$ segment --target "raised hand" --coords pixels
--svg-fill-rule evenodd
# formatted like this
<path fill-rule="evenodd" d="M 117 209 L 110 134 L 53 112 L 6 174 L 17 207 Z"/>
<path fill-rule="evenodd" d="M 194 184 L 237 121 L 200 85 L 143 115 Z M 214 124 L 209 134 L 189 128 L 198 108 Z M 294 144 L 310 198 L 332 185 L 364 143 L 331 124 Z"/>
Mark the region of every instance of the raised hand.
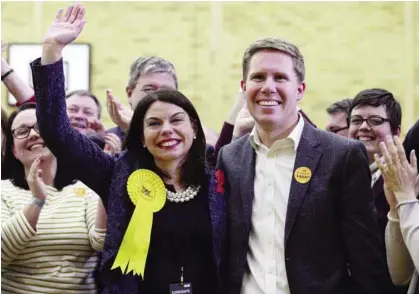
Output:
<path fill-rule="evenodd" d="M 384 181 L 387 188 L 394 192 L 395 197 L 398 202 L 406 200 L 411 200 L 415 199 L 415 181 L 418 181 L 417 160 L 414 151 L 411 152 L 410 157 L 410 164 L 407 160 L 403 146 L 399 138 L 395 136 L 394 143 L 392 138 L 388 136 L 385 143 L 381 141 L 380 148 L 385 162 L 383 163 L 377 154 L 375 154 L 375 160 L 383 176 Z"/>
<path fill-rule="evenodd" d="M 43 156 L 40 156 L 36 158 L 32 164 L 27 177 L 27 182 L 31 192 L 33 196 L 38 198 L 42 200 L 45 200 L 47 195 L 47 189 L 42 177 L 42 169 L 40 169 L 40 165 L 43 159 Z"/>
<path fill-rule="evenodd" d="M 109 133 L 105 135 L 105 144 L 104 151 L 109 154 L 115 154 L 121 152 L 122 147 L 122 143 L 120 139 L 117 135 L 112 133 Z"/>
<path fill-rule="evenodd" d="M 385 182 L 384 185 L 384 191 L 387 202 L 388 203 L 390 208 L 390 212 L 393 214 L 397 214 L 397 206 L 398 202 L 394 193 L 386 184 Z"/>
<path fill-rule="evenodd" d="M 241 137 L 246 134 L 251 132 L 255 124 L 255 119 L 251 116 L 249 111 L 247 107 L 246 101 L 243 105 L 242 109 L 240 110 L 238 114 L 234 125 L 233 136 L 237 138 Z"/>
<path fill-rule="evenodd" d="M 109 114 L 112 121 L 122 129 L 125 131 L 127 130 L 130 124 L 133 115 L 133 111 L 128 107 L 121 104 L 113 95 L 111 90 L 107 90 L 107 109 Z"/>
<path fill-rule="evenodd" d="M 1 59 L 1 75 L 3 76 L 6 72 L 10 70 L 9 64 L 7 62 L 4 55 L 7 48 L 7 44 L 2 41 L 1 42 L 1 48 L 2 52 Z"/>
<path fill-rule="evenodd" d="M 2 58 L 4 58 L 4 54 L 7 48 L 7 44 L 3 42 L 3 39 L 1 42 L 1 46 Z"/>
<path fill-rule="evenodd" d="M 43 39 L 43 43 L 53 45 L 58 47 L 62 49 L 68 44 L 72 42 L 77 39 L 83 28 L 86 21 L 84 17 L 85 15 L 85 8 L 81 4 L 77 4 L 74 6 L 72 5 L 68 7 L 66 12 L 63 17 L 63 9 L 60 9 L 57 13 L 55 20 L 49 28 Z"/>

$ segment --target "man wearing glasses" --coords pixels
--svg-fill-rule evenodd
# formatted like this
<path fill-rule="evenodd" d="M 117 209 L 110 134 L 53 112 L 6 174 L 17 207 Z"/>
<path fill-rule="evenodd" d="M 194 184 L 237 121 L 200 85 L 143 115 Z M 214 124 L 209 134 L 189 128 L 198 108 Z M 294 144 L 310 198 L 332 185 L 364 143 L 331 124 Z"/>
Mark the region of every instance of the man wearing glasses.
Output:
<path fill-rule="evenodd" d="M 349 130 L 348 121 L 348 115 L 351 105 L 352 99 L 347 98 L 340 101 L 334 103 L 326 109 L 328 116 L 327 120 L 326 129 L 328 131 L 344 137 L 348 137 L 348 128 Z"/>
<path fill-rule="evenodd" d="M 374 153 L 380 154 L 379 142 L 385 141 L 387 135 L 399 136 L 400 132 L 402 113 L 400 104 L 395 98 L 391 92 L 383 89 L 366 89 L 357 94 L 353 100 L 349 113 L 348 123 L 349 127 L 349 137 L 363 142 L 366 148 L 372 176 L 372 185 L 374 201 L 377 213 L 377 219 L 382 232 L 383 239 L 387 220 L 387 215 L 389 211 L 389 206 L 385 198 L 383 182 L 380 172 L 374 162 Z"/>

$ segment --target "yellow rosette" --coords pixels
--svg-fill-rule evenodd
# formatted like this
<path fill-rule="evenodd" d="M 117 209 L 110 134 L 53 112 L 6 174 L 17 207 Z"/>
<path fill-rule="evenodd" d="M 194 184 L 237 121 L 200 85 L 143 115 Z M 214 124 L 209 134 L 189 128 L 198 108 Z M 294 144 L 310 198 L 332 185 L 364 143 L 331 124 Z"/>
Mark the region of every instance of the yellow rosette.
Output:
<path fill-rule="evenodd" d="M 132 270 L 134 275 L 140 275 L 144 278 L 145 265 L 148 253 L 153 219 L 153 213 L 161 210 L 165 203 L 166 199 L 166 192 L 164 184 L 161 178 L 152 171 L 144 169 L 134 171 L 129 177 L 127 184 L 127 189 L 130 199 L 136 207 L 130 221 L 113 265 L 111 269 L 115 269 L 120 267 L 123 274 L 129 274 Z"/>

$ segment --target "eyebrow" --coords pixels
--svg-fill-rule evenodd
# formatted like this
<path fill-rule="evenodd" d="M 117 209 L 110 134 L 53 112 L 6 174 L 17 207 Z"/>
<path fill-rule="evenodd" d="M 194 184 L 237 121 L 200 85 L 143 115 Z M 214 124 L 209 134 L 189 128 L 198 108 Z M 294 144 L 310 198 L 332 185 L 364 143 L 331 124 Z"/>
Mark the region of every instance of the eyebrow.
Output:
<path fill-rule="evenodd" d="M 36 122 L 32 124 L 27 124 L 25 123 L 18 125 L 14 128 L 12 128 L 12 131 L 18 129 L 18 128 L 27 127 L 31 127 L 37 124 L 37 122 Z"/>
<path fill-rule="evenodd" d="M 248 76 L 252 76 L 250 77 L 257 75 L 266 75 L 266 72 L 262 71 L 258 71 L 254 72 L 250 72 L 250 75 Z M 289 77 L 288 76 L 286 73 L 282 72 L 275 72 L 274 75 L 280 75 L 285 77 Z"/>
<path fill-rule="evenodd" d="M 387 117 L 381 117 L 383 116 L 373 114 L 373 115 L 366 116 L 366 119 L 376 117 L 376 118 L 380 118 L 387 119 Z M 364 118 L 364 116 L 357 114 L 353 115 L 352 114 L 351 118 L 356 117 Z"/>
<path fill-rule="evenodd" d="M 184 115 L 187 113 L 183 112 L 178 112 L 174 114 L 169 117 L 172 118 L 178 115 Z M 156 117 L 148 117 L 150 118 L 146 118 L 146 120 L 160 120 L 160 118 Z"/>
<path fill-rule="evenodd" d="M 98 107 L 85 106 L 81 106 L 77 104 L 71 104 L 67 105 L 67 108 L 73 108 L 71 107 L 85 109 L 94 110 L 95 108 L 98 109 Z"/>

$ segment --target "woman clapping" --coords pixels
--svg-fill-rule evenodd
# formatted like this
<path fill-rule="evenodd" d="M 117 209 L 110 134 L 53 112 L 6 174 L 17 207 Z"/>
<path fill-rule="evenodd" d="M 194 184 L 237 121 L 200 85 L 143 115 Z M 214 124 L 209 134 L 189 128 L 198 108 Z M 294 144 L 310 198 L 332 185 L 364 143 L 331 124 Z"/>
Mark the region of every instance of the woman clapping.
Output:
<path fill-rule="evenodd" d="M 25 104 L 10 116 L 7 128 L 7 135 L 4 163 L 9 170 L 10 180 L 2 181 L 1 190 L 2 210 L 1 216 L 2 234 L 1 238 L 2 292 L 10 293 L 97 293 L 97 287 L 94 277 L 95 270 L 99 263 L 98 251 L 102 251 L 105 237 L 106 216 L 103 205 L 97 195 L 80 182 L 74 182 L 65 166 L 57 160 L 45 145 L 43 138 L 39 134 L 39 129 L 36 117 L 34 104 Z"/>
<path fill-rule="evenodd" d="M 419 178 L 417 168 L 417 160 L 414 150 L 410 155 L 410 163 L 408 162 L 401 142 L 398 137 L 392 138 L 388 137 L 385 143 L 380 143 L 381 151 L 383 155 L 382 159 L 375 155 L 375 160 L 383 176 L 385 193 L 390 209 L 388 216 L 389 221 L 387 225 L 385 237 L 389 270 L 394 284 L 399 285 L 405 285 L 410 282 L 408 294 L 416 293 L 419 291 L 418 282 L 419 260 L 419 202 L 417 199 L 419 192 Z"/>

